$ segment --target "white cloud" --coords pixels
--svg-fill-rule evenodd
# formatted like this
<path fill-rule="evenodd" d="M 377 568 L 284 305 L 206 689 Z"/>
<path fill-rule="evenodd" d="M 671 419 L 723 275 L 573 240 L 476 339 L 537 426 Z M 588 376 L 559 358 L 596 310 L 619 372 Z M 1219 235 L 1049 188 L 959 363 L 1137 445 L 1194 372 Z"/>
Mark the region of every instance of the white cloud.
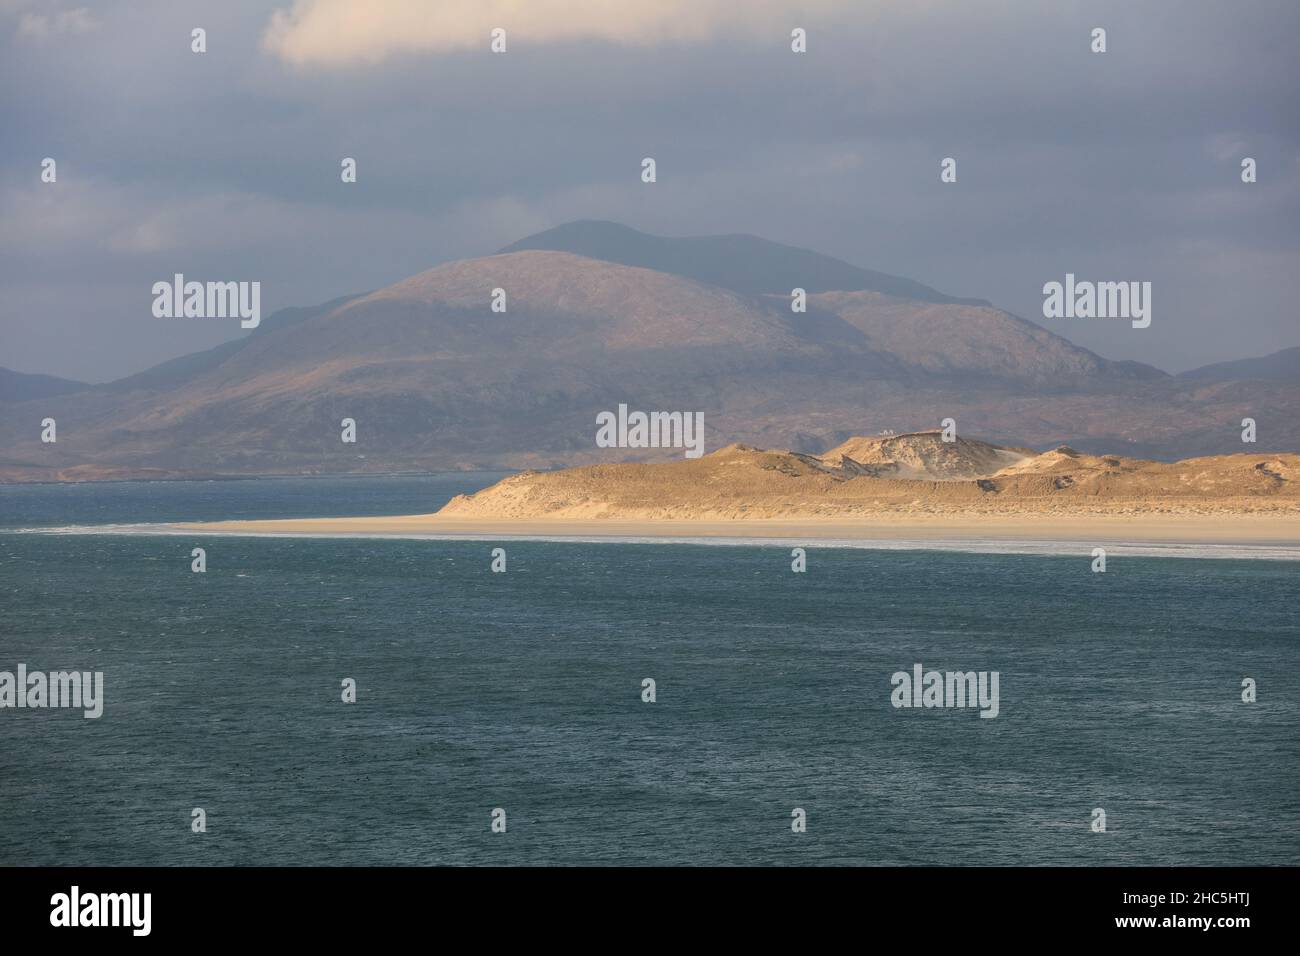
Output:
<path fill-rule="evenodd" d="M 377 63 L 395 54 L 441 53 L 488 48 L 492 28 L 506 28 L 511 50 L 553 42 L 588 39 L 635 46 L 704 42 L 725 31 L 748 34 L 760 32 L 772 35 L 775 42 L 788 42 L 790 28 L 807 25 L 810 14 L 839 7 L 845 14 L 876 6 L 875 0 L 802 0 L 751 0 L 740 6 L 733 0 L 439 0 L 391 0 L 363 4 L 350 0 L 295 0 L 291 9 L 275 12 L 263 36 L 264 48 L 294 66 L 341 66 Z"/>

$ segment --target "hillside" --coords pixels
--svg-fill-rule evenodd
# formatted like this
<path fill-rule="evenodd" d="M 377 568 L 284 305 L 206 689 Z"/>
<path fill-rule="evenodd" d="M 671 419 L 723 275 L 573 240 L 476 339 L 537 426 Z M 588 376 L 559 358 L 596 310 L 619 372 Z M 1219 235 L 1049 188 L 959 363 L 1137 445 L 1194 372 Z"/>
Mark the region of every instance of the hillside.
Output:
<path fill-rule="evenodd" d="M 1167 378 L 1165 373 L 1146 365 L 1108 361 L 1041 327 L 987 305 L 919 303 L 870 292 L 827 292 L 810 297 L 810 305 L 834 314 L 860 331 L 871 348 L 893 355 L 916 373 L 992 381 L 1018 381 L 1054 389 L 1083 381 L 1105 378 L 1157 383 Z"/>

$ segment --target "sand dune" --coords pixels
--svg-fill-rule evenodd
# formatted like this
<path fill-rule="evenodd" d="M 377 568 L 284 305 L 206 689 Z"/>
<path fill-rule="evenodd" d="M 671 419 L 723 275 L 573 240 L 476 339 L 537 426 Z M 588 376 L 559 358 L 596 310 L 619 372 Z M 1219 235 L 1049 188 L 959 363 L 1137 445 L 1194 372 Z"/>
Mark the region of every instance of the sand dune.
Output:
<path fill-rule="evenodd" d="M 1033 457 L 1036 453 L 1029 449 L 1016 449 L 958 437 L 950 443 L 934 439 L 942 434 L 938 430 L 877 438 L 859 437 L 851 438 L 819 457 L 824 462 L 842 464 L 850 462 L 861 466 L 862 473 L 883 477 L 917 480 L 955 480 L 987 477 Z"/>
<path fill-rule="evenodd" d="M 1112 456 L 1084 455 L 1065 446 L 1042 454 L 964 439 L 948 444 L 937 431 L 898 436 L 851 439 L 821 457 L 734 444 L 698 459 L 667 463 L 598 465 L 545 473 L 523 472 L 473 495 L 455 497 L 438 514 L 443 517 L 499 519 L 716 520 L 830 518 L 862 520 L 894 515 L 1031 517 L 1035 516 L 1231 515 L 1262 514 L 1300 516 L 1300 456 L 1292 454 L 1238 454 L 1164 463 Z"/>
<path fill-rule="evenodd" d="M 1065 446 L 1042 453 L 965 439 L 947 444 L 936 431 L 886 437 L 852 439 L 821 456 L 732 445 L 695 460 L 589 466 L 551 472 L 523 472 L 474 494 L 454 498 L 436 514 L 173 525 L 171 530 L 208 533 L 370 536 L 708 538 L 869 541 L 1016 541 L 1280 545 L 1300 548 L 1300 456 L 1292 454 L 1239 454 L 1165 463 L 1083 454 Z"/>

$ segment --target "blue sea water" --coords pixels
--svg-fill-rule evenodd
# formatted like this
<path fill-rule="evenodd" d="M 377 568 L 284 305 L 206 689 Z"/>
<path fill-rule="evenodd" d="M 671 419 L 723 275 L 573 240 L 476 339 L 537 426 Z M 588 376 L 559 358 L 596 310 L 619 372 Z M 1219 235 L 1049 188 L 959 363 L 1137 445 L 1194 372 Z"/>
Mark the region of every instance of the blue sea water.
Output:
<path fill-rule="evenodd" d="M 0 710 L 0 864 L 1300 864 L 1299 562 L 1112 556 L 1106 574 L 1092 574 L 1089 557 L 808 547 L 808 573 L 791 573 L 789 547 L 660 544 L 36 534 L 12 529 L 181 520 L 427 512 L 496 475 L 0 486 L 0 670 L 102 670 L 106 700 L 100 720 L 69 710 Z M 1000 716 L 981 720 L 976 710 L 894 709 L 890 676 L 919 662 L 927 669 L 1000 672 Z M 207 548 L 207 573 L 190 573 L 190 547 Z M 509 571 L 490 572 L 490 549 L 504 546 Z M 192 808 L 206 810 L 207 833 L 191 833 Z M 341 680 L 356 680 L 358 702 L 341 702 Z M 807 833 L 791 832 L 792 809 L 807 811 Z M 1257 681 L 1258 702 L 1242 703 L 1241 681 Z M 1106 810 L 1106 833 L 1090 830 L 1094 807 Z M 642 679 L 656 680 L 657 701 L 642 703 Z M 491 812 L 506 810 L 507 832 L 491 832 Z"/>

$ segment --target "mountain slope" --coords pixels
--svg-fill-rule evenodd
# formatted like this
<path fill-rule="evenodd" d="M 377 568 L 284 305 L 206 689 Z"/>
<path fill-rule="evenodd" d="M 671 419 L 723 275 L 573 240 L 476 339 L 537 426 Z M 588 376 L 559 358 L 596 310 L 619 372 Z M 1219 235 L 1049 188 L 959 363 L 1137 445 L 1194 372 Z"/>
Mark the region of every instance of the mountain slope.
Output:
<path fill-rule="evenodd" d="M 135 389 L 160 389 L 183 385 L 195 376 L 215 368 L 247 347 L 251 338 L 289 327 L 332 311 L 353 300 L 358 296 L 345 296 L 315 307 L 296 307 L 279 310 L 263 319 L 257 328 L 247 335 L 211 348 L 172 359 L 99 387 L 112 391 L 127 391 Z"/>
<path fill-rule="evenodd" d="M 1059 388 L 1083 380 L 1095 381 L 1100 377 L 1155 381 L 1168 378 L 1162 371 L 1137 363 L 1108 361 L 1039 326 L 991 306 L 954 303 L 920 303 L 867 291 L 822 293 L 810 297 L 810 306 L 832 312 L 863 333 L 872 348 L 891 354 L 908 365 L 925 373 L 1031 382 L 1043 387 Z"/>

